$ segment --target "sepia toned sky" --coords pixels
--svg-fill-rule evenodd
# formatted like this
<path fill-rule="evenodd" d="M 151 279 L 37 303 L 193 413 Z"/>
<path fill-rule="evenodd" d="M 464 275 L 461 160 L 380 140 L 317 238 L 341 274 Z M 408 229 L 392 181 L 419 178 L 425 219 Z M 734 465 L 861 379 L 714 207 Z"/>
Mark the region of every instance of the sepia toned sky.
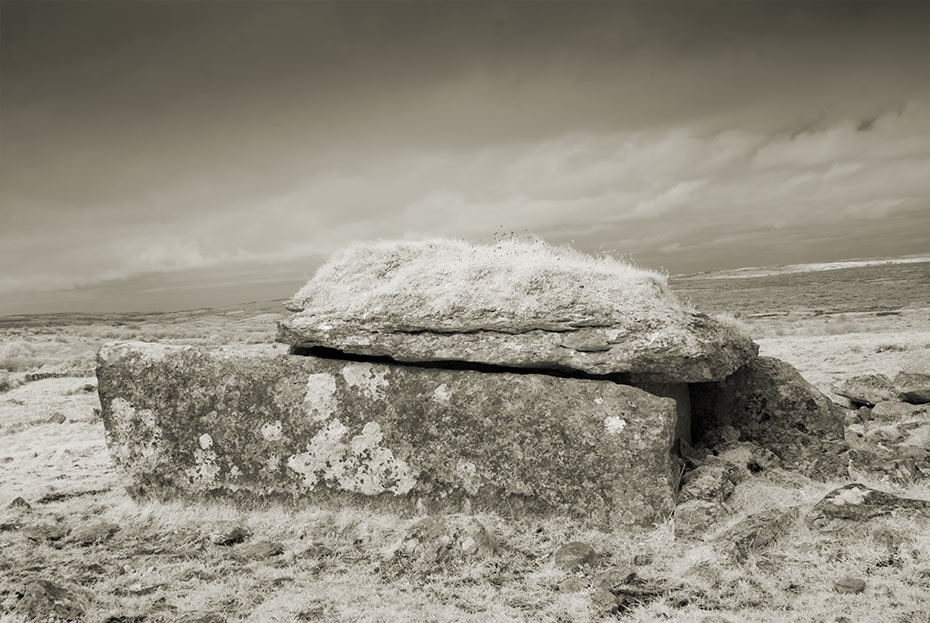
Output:
<path fill-rule="evenodd" d="M 332 250 L 356 239 L 438 235 L 487 240 L 500 233 L 528 233 L 593 252 L 609 252 L 670 273 L 930 252 L 930 3 L 916 2 L 767 1 L 508 3 L 460 2 L 4 2 L 0 3 L 0 313 L 177 309 L 289 296 Z"/>

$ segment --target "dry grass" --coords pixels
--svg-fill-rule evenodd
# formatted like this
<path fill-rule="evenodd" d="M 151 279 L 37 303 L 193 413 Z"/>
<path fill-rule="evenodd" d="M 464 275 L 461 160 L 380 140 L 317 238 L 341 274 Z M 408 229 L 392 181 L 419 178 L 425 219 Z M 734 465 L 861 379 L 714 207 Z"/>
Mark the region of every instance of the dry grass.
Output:
<path fill-rule="evenodd" d="M 885 517 L 858 534 L 821 534 L 796 521 L 785 538 L 740 564 L 726 557 L 712 541 L 676 539 L 671 520 L 648 531 L 603 532 L 561 519 L 518 519 L 483 514 L 478 517 L 498 534 L 501 550 L 489 560 L 435 570 L 398 570 L 384 564 L 384 552 L 416 518 L 356 509 L 338 511 L 310 507 L 300 510 L 271 505 L 256 512 L 224 504 L 136 503 L 128 498 L 106 452 L 96 395 L 83 389 L 93 378 L 70 377 L 25 383 L 0 394 L 0 524 L 21 521 L 23 528 L 0 530 L 0 622 L 22 622 L 12 609 L 24 584 L 35 577 L 59 580 L 87 590 L 87 622 L 174 621 L 188 611 L 217 612 L 229 621 L 622 621 L 698 623 L 711 614 L 733 622 L 799 623 L 884 621 L 906 623 L 930 620 L 930 523 L 906 517 Z M 869 371 L 889 372 L 930 363 L 930 310 L 912 308 L 895 315 L 850 314 L 836 323 L 801 309 L 787 316 L 733 319 L 759 338 L 764 352 L 794 363 L 814 382 Z M 0 352 L 31 361 L 13 376 L 93 352 L 99 343 L 113 339 L 147 339 L 176 343 L 236 343 L 273 340 L 274 319 L 266 308 L 245 313 L 218 312 L 98 319 L 38 319 L 1 329 Z M 600 553 L 592 573 L 617 565 L 635 565 L 638 575 L 667 583 L 667 592 L 620 615 L 602 616 L 593 605 L 591 588 L 570 594 L 556 589 L 568 574 L 553 567 L 549 557 L 560 543 L 582 539 Z M 802 513 L 838 483 L 816 483 L 799 474 L 769 469 L 740 484 L 728 502 L 734 511 L 718 531 L 760 509 L 800 505 Z M 74 533 L 100 520 L 119 524 L 119 531 L 103 543 L 81 546 L 70 535 L 58 542 L 32 541 L 24 533 L 24 528 L 57 521 Z M 208 536 L 229 521 L 245 524 L 253 534 L 246 544 L 270 538 L 283 544 L 284 555 L 261 559 L 242 557 L 240 545 L 225 547 L 212 544 Z M 929 484 L 864 483 L 911 497 L 930 499 Z M 866 592 L 854 596 L 835 592 L 832 583 L 844 574 L 866 579 Z M 34 505 L 28 513 L 6 508 L 19 495 Z M 898 538 L 892 546 L 876 536 L 880 527 Z M 48 422 L 57 412 L 66 418 L 62 424 Z"/>
<path fill-rule="evenodd" d="M 624 323 L 631 318 L 662 317 L 680 312 L 681 306 L 662 275 L 626 264 L 610 257 L 593 257 L 565 247 L 555 247 L 540 241 L 505 239 L 494 245 L 472 245 L 464 241 L 435 239 L 422 241 L 389 241 L 355 244 L 334 255 L 292 299 L 290 305 L 318 318 L 361 319 L 373 322 L 388 319 L 408 324 L 469 326 L 484 322 L 508 322 L 518 326 L 538 320 L 585 319 Z"/>

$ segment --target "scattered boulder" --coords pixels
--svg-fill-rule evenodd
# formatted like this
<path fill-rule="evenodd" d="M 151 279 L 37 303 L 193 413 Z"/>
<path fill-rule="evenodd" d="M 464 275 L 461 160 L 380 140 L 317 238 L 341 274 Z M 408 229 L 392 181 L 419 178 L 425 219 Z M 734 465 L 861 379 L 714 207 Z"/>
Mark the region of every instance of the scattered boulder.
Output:
<path fill-rule="evenodd" d="M 759 357 L 724 380 L 714 383 L 696 383 L 691 386 L 692 431 L 697 431 L 696 441 L 701 441 L 701 431 L 713 430 L 723 426 L 731 426 L 739 431 L 741 439 L 754 442 L 775 453 L 785 467 L 805 472 L 813 477 L 824 479 L 845 475 L 848 449 L 844 440 L 844 424 L 841 410 L 819 391 L 805 380 L 796 369 L 782 361 L 768 357 Z"/>
<path fill-rule="evenodd" d="M 31 510 L 31 506 L 23 497 L 17 497 L 12 500 L 8 506 L 8 508 L 12 509 Z"/>
<path fill-rule="evenodd" d="M 216 545 L 223 546 L 230 546 L 244 542 L 252 533 L 244 526 L 235 522 L 219 524 L 215 530 L 210 533 L 209 538 L 210 542 Z"/>
<path fill-rule="evenodd" d="M 61 424 L 67 422 L 67 418 L 62 412 L 56 412 L 46 420 L 47 423 L 56 424 Z"/>
<path fill-rule="evenodd" d="M 898 391 L 897 399 L 914 404 L 925 404 L 930 403 L 930 374 L 907 372 L 901 371 L 895 377 L 894 384 Z"/>
<path fill-rule="evenodd" d="M 568 514 L 611 526 L 653 523 L 673 511 L 679 460 L 673 454 L 676 402 L 612 382 L 541 375 L 438 369 L 284 355 L 267 346 L 213 349 L 141 343 L 107 345 L 98 353 L 98 382 L 109 451 L 134 497 L 191 498 L 226 495 L 248 500 L 276 496 L 300 499 L 338 494 L 346 501 L 402 502 L 412 508 L 422 499 L 431 511 L 456 510 L 469 500 L 477 510 Z"/>
<path fill-rule="evenodd" d="M 852 426 L 847 429 L 847 439 L 852 449 L 850 456 L 850 469 L 856 473 L 868 474 L 900 483 L 912 482 L 930 477 L 930 418 L 921 420 L 862 426 Z"/>
<path fill-rule="evenodd" d="M 473 516 L 457 514 L 442 516 L 431 516 L 418 521 L 409 528 L 399 542 L 389 550 L 387 557 L 396 561 L 401 558 L 419 564 L 443 566 L 468 561 L 485 559 L 495 554 L 497 550 L 496 540 L 491 532 Z"/>
<path fill-rule="evenodd" d="M 876 404 L 871 410 L 871 414 L 873 419 L 886 422 L 892 422 L 910 419 L 921 419 L 930 422 L 930 404 L 911 404 L 906 402 L 892 401 L 883 401 Z"/>
<path fill-rule="evenodd" d="M 807 512 L 805 521 L 809 527 L 824 531 L 840 531 L 882 516 L 901 513 L 930 516 L 930 501 L 918 499 L 906 498 L 874 489 L 858 483 L 852 483 L 831 491 Z"/>
<path fill-rule="evenodd" d="M 463 241 L 431 240 L 356 244 L 336 254 L 285 306 L 297 314 L 279 324 L 278 341 L 300 348 L 326 348 L 357 355 L 384 356 L 403 362 L 465 362 L 515 368 L 570 370 L 594 375 L 616 374 L 635 375 L 640 382 L 681 383 L 723 379 L 758 355 L 758 346 L 738 331 L 679 303 L 662 275 L 608 259 L 599 260 L 574 251 L 538 243 L 511 241 L 492 246 L 473 246 Z"/>
<path fill-rule="evenodd" d="M 78 591 L 63 584 L 51 580 L 39 579 L 31 582 L 26 586 L 22 597 L 16 605 L 15 612 L 23 616 L 29 621 L 43 621 L 47 620 L 68 621 L 83 619 L 85 611 L 85 601 Z"/>
<path fill-rule="evenodd" d="M 846 576 L 838 580 L 834 584 L 834 590 L 839 593 L 844 594 L 855 594 L 864 592 L 867 583 L 863 579 L 850 576 Z"/>
<path fill-rule="evenodd" d="M 847 379 L 840 384 L 832 388 L 835 393 L 848 399 L 856 406 L 865 406 L 872 407 L 881 401 L 895 400 L 899 392 L 894 383 L 888 376 L 881 374 L 866 374 Z"/>
<path fill-rule="evenodd" d="M 577 571 L 586 566 L 589 566 L 595 562 L 596 558 L 596 551 L 589 545 L 582 542 L 569 542 L 558 547 L 553 554 L 553 564 L 560 569 L 571 572 Z"/>
<path fill-rule="evenodd" d="M 731 557 L 738 561 L 745 560 L 751 554 L 758 552 L 789 532 L 799 515 L 799 507 L 790 507 L 786 509 L 776 508 L 752 514 L 725 531 L 715 539 Z"/>

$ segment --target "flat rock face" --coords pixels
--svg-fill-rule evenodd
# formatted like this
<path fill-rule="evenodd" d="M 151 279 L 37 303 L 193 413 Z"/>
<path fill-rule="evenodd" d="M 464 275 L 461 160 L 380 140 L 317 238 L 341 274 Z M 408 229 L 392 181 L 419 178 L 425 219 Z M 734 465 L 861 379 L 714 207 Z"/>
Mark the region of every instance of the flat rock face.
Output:
<path fill-rule="evenodd" d="M 806 381 L 792 366 L 775 358 L 760 357 L 722 382 L 696 384 L 691 387 L 691 410 L 694 430 L 713 430 L 720 427 L 731 426 L 740 432 L 740 439 L 756 442 L 775 453 L 786 467 L 799 469 L 819 478 L 844 476 L 848 460 L 844 438 L 844 423 L 840 412 L 827 397 Z"/>
<path fill-rule="evenodd" d="M 491 373 L 341 361 L 282 354 L 269 348 L 211 349 L 130 343 L 104 346 L 98 354 L 99 391 L 108 444 L 113 460 L 125 472 L 131 494 L 163 498 L 229 495 L 247 498 L 281 497 L 299 499 L 380 502 L 403 507 L 451 508 L 464 505 L 509 513 L 522 511 L 582 515 L 608 525 L 647 524 L 668 515 L 674 504 L 676 461 L 670 452 L 675 436 L 675 401 L 609 381 L 562 378 L 536 374 Z"/>
<path fill-rule="evenodd" d="M 758 354 L 758 346 L 738 331 L 679 303 L 662 275 L 604 258 L 593 258 L 568 249 L 520 242 L 501 243 L 495 246 L 470 245 L 460 241 L 438 240 L 373 243 L 353 246 L 336 254 L 286 305 L 297 314 L 279 324 L 278 341 L 297 347 L 324 347 L 351 354 L 388 357 L 403 362 L 457 361 L 514 368 L 576 371 L 595 375 L 630 374 L 638 382 L 683 383 L 723 379 Z"/>
<path fill-rule="evenodd" d="M 279 323 L 277 341 L 294 346 L 331 348 L 345 353 L 386 357 L 403 362 L 458 361 L 514 368 L 566 370 L 598 375 L 619 374 L 630 375 L 639 382 L 682 383 L 709 381 L 725 378 L 757 355 L 758 345 L 700 312 L 684 312 L 671 324 L 630 323 L 583 327 L 584 321 L 542 321 L 530 326 L 502 326 L 484 325 L 435 327 L 319 317 L 304 311 Z"/>
<path fill-rule="evenodd" d="M 898 391 L 898 398 L 903 401 L 915 404 L 925 404 L 930 403 L 930 374 L 907 372 L 902 371 L 895 376 L 894 383 Z"/>
<path fill-rule="evenodd" d="M 805 520 L 810 527 L 826 531 L 838 531 L 850 527 L 852 524 L 866 522 L 878 517 L 895 513 L 900 513 L 930 516 L 930 501 L 918 499 L 901 497 L 868 487 L 858 483 L 851 483 L 830 492 L 809 511 Z"/>
<path fill-rule="evenodd" d="M 868 374 L 849 378 L 833 388 L 834 393 L 848 399 L 855 405 L 863 405 L 871 407 L 882 401 L 891 401 L 897 399 L 898 391 L 893 381 L 884 374 Z"/>

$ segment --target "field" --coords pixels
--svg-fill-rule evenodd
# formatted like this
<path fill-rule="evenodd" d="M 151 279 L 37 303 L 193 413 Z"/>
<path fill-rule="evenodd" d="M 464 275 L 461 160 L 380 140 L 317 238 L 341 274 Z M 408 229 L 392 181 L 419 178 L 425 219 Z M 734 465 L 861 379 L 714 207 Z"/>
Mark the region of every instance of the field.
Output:
<path fill-rule="evenodd" d="M 476 515 L 497 536 L 498 552 L 481 561 L 424 567 L 391 565 L 386 553 L 417 518 L 359 509 L 272 506 L 255 510 L 219 504 L 135 503 L 127 496 L 107 454 L 95 388 L 94 353 L 103 342 L 127 339 L 201 345 L 274 342 L 275 321 L 285 314 L 280 301 L 226 309 L 154 314 L 17 316 L 0 319 L 0 621 L 25 621 L 23 595 L 34 580 L 49 580 L 68 587 L 76 618 L 92 622 L 232 621 L 679 621 L 684 623 L 930 621 L 930 522 L 903 516 L 874 519 L 868 532 L 827 534 L 809 529 L 801 519 L 791 519 L 782 538 L 738 562 L 724 554 L 711 537 L 756 511 L 799 506 L 801 516 L 827 492 L 845 483 L 814 482 L 801 474 L 770 468 L 740 483 L 728 501 L 733 513 L 706 539 L 676 538 L 673 519 L 648 531 L 604 532 L 556 519 Z M 708 313 L 729 315 L 755 338 L 764 354 L 787 360 L 823 391 L 844 378 L 868 372 L 930 371 L 930 263 L 732 279 L 703 276 L 670 280 L 680 296 Z M 593 588 L 565 581 L 619 568 L 632 568 L 648 589 L 616 613 L 605 613 Z M 566 541 L 585 541 L 598 553 L 592 567 L 576 574 L 561 570 L 553 562 L 553 550 Z M 930 500 L 930 483 L 858 480 L 867 485 L 900 495 Z M 842 593 L 833 585 L 843 575 L 865 579 L 864 592 Z M 249 534 L 241 544 L 221 537 L 238 526 Z M 10 503 L 22 497 L 30 507 Z"/>

